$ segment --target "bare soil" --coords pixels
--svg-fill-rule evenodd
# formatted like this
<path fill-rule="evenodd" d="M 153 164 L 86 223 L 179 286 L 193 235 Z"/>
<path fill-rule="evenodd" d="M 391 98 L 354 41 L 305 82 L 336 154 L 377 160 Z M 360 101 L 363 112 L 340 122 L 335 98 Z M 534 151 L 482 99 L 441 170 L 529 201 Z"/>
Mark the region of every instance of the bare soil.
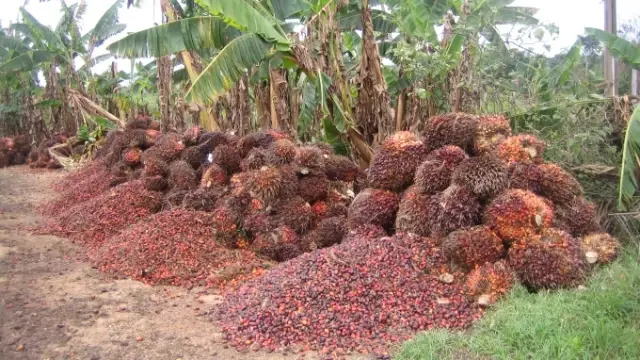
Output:
<path fill-rule="evenodd" d="M 172 287 L 153 287 L 131 280 L 114 280 L 92 268 L 85 260 L 84 251 L 66 239 L 30 234 L 27 228 L 43 220 L 33 211 L 37 206 L 55 196 L 49 185 L 65 174 L 61 172 L 36 172 L 24 167 L 0 168 L 0 359 L 84 359 L 88 360 L 109 359 L 125 360 L 200 359 L 254 359 L 261 360 L 280 359 L 317 358 L 316 354 L 268 353 L 257 352 L 240 353 L 222 343 L 222 334 L 211 322 L 209 313 L 223 298 L 210 289 L 187 289 Z"/>

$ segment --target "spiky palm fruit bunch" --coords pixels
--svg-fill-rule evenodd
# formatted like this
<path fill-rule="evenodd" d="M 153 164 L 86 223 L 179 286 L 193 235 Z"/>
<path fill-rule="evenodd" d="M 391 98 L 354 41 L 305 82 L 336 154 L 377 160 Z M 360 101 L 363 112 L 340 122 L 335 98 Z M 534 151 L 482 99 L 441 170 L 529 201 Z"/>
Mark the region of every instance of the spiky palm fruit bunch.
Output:
<path fill-rule="evenodd" d="M 329 180 L 334 181 L 338 181 L 351 182 L 355 181 L 360 172 L 359 166 L 350 159 L 344 156 L 338 155 L 332 155 L 324 154 L 325 162 L 325 171 Z"/>
<path fill-rule="evenodd" d="M 447 257 L 466 270 L 470 270 L 486 263 L 492 263 L 497 261 L 504 256 L 505 251 L 502 240 L 488 227 L 483 225 L 479 225 L 467 229 L 463 229 L 452 232 L 443 240 L 442 245 L 443 252 Z"/>
<path fill-rule="evenodd" d="M 273 167 L 265 166 L 258 170 L 250 172 L 251 177 L 247 185 L 250 194 L 253 197 L 270 204 L 280 199 L 289 197 L 298 190 L 295 174 L 288 167 Z"/>
<path fill-rule="evenodd" d="M 238 146 L 243 157 L 252 149 L 258 147 L 266 149 L 275 141 L 281 139 L 286 139 L 291 140 L 290 136 L 285 132 L 272 129 L 267 130 L 262 130 L 245 136 L 238 141 Z"/>
<path fill-rule="evenodd" d="M 477 154 L 492 151 L 503 141 L 512 135 L 512 130 L 508 119 L 507 119 L 502 115 L 484 115 L 479 117 L 478 126 L 474 142 L 474 152 Z"/>
<path fill-rule="evenodd" d="M 168 164 L 164 161 L 160 159 L 150 156 L 145 156 L 143 152 L 142 160 L 143 158 L 143 172 L 142 176 L 144 177 L 161 176 L 165 176 L 168 172 L 168 168 L 169 168 Z"/>
<path fill-rule="evenodd" d="M 332 246 L 332 245 L 340 243 L 347 233 L 347 221 L 346 217 L 332 217 L 321 220 L 316 228 L 305 236 L 302 242 L 302 249 L 305 251 L 312 251 L 323 248 Z"/>
<path fill-rule="evenodd" d="M 427 148 L 417 136 L 413 133 L 404 131 L 396 133 L 385 140 L 378 151 L 374 156 L 369 167 L 367 180 L 371 187 L 399 192 L 411 184 L 414 178 L 417 167 L 420 165 L 427 155 Z"/>
<path fill-rule="evenodd" d="M 163 191 L 167 188 L 168 188 L 168 181 L 162 176 L 154 176 L 150 177 L 142 177 L 142 179 L 144 183 L 147 190 L 154 191 L 158 192 Z"/>
<path fill-rule="evenodd" d="M 214 210 L 216 206 L 216 202 L 218 199 L 218 194 L 217 192 L 202 188 L 197 189 L 192 191 L 187 192 L 184 197 L 182 205 L 184 208 L 193 210 L 210 212 Z"/>
<path fill-rule="evenodd" d="M 555 203 L 560 204 L 570 203 L 574 198 L 583 194 L 583 189 L 579 182 L 571 175 L 564 170 L 559 166 L 555 164 L 544 164 L 539 166 L 541 174 L 541 183 L 540 194 Z"/>
<path fill-rule="evenodd" d="M 484 223 L 494 230 L 497 235 L 507 242 L 513 242 L 523 239 L 527 239 L 539 234 L 544 230 L 552 226 L 554 214 L 553 209 L 544 199 L 528 191 L 519 189 L 511 189 L 504 192 L 493 200 L 485 210 L 484 215 Z"/>
<path fill-rule="evenodd" d="M 388 236 L 387 232 L 381 226 L 373 224 L 364 224 L 353 229 L 349 229 L 348 233 L 346 235 L 343 239 L 343 243 L 351 241 L 357 239 L 365 238 L 373 241 L 380 238 Z"/>
<path fill-rule="evenodd" d="M 210 132 L 206 132 L 201 134 L 198 140 L 198 144 L 202 144 L 206 142 L 210 143 L 212 149 L 215 149 L 218 145 L 228 144 L 229 142 L 228 136 L 224 133 L 219 131 L 214 131 Z"/>
<path fill-rule="evenodd" d="M 213 159 L 213 163 L 217 164 L 224 169 L 230 174 L 240 171 L 240 163 L 242 159 L 236 148 L 228 145 L 220 145 L 215 148 L 212 154 Z"/>
<path fill-rule="evenodd" d="M 620 243 L 617 239 L 606 233 L 595 233 L 584 236 L 580 240 L 580 245 L 587 263 L 592 264 L 600 264 L 602 265 L 611 263 L 618 257 L 621 247 Z"/>
<path fill-rule="evenodd" d="M 286 226 L 294 230 L 299 234 L 303 234 L 310 230 L 315 226 L 317 219 L 311 208 L 311 205 L 299 196 L 295 196 L 293 197 L 280 200 L 274 207 L 274 218 L 279 226 Z"/>
<path fill-rule="evenodd" d="M 207 167 L 201 177 L 200 186 L 203 188 L 218 188 L 223 186 L 227 184 L 228 178 L 226 171 L 216 164 L 212 164 Z"/>
<path fill-rule="evenodd" d="M 496 149 L 496 154 L 509 164 L 515 162 L 540 164 L 543 160 L 543 154 L 546 147 L 546 144 L 541 140 L 532 135 L 518 135 L 509 138 L 501 142 Z"/>
<path fill-rule="evenodd" d="M 109 168 L 109 173 L 114 176 L 117 177 L 128 177 L 129 173 L 131 172 L 131 168 L 125 164 L 121 160 L 113 165 Z"/>
<path fill-rule="evenodd" d="M 243 217 L 242 222 L 242 229 L 246 232 L 251 235 L 262 233 L 271 232 L 274 228 L 274 222 L 269 214 L 265 212 L 257 212 L 255 213 L 247 214 Z"/>
<path fill-rule="evenodd" d="M 229 180 L 230 189 L 232 195 L 239 196 L 244 194 L 248 196 L 252 185 L 253 172 L 241 172 L 232 175 Z"/>
<path fill-rule="evenodd" d="M 267 152 L 265 149 L 257 148 L 253 148 L 240 163 L 240 167 L 242 171 L 246 172 L 248 171 L 260 169 L 262 167 L 267 165 Z"/>
<path fill-rule="evenodd" d="M 107 186 L 109 188 L 115 187 L 128 181 L 129 180 L 128 177 L 116 177 L 109 181 L 109 182 Z"/>
<path fill-rule="evenodd" d="M 158 141 L 156 145 L 146 150 L 143 155 L 143 160 L 146 160 L 148 158 L 153 158 L 161 160 L 168 163 L 174 160 L 178 159 L 181 153 L 185 147 L 184 145 L 175 134 L 164 134 Z"/>
<path fill-rule="evenodd" d="M 429 151 L 432 151 L 447 145 L 454 145 L 459 147 L 469 153 L 473 149 L 474 141 L 477 132 L 479 120 L 477 116 L 471 114 L 461 113 L 449 113 L 451 114 L 439 115 L 432 117 L 428 120 L 426 128 L 423 134 L 423 140 Z"/>
<path fill-rule="evenodd" d="M 197 144 L 201 134 L 202 130 L 199 126 L 194 126 L 190 128 L 186 130 L 185 130 L 182 136 L 182 142 L 187 146 L 192 146 Z"/>
<path fill-rule="evenodd" d="M 334 154 L 334 150 L 332 146 L 330 144 L 322 142 L 317 142 L 310 145 L 316 148 L 324 155 L 332 155 Z"/>
<path fill-rule="evenodd" d="M 471 190 L 474 195 L 480 199 L 485 199 L 490 198 L 496 195 L 506 188 L 507 184 L 507 166 L 505 162 L 491 153 L 485 153 L 476 157 L 472 157 L 461 162 L 458 167 L 454 170 L 452 177 L 452 183 L 461 186 L 465 186 Z"/>
<path fill-rule="evenodd" d="M 431 197 L 429 201 L 429 212 L 431 215 L 430 223 L 431 229 L 431 236 L 437 238 L 441 238 L 446 236 L 456 230 L 471 227 L 480 223 L 481 215 L 481 206 L 478 200 L 468 188 L 462 186 L 452 185 L 443 191 Z"/>
<path fill-rule="evenodd" d="M 198 169 L 202 165 L 207 163 L 207 158 L 213 149 L 210 142 L 206 142 L 195 146 L 188 147 L 183 150 L 181 154 L 181 159 L 185 161 L 191 165 L 194 169 Z"/>
<path fill-rule="evenodd" d="M 331 201 L 329 202 L 321 201 L 317 201 L 312 204 L 312 210 L 319 220 L 325 218 L 347 216 L 348 212 L 348 207 L 344 204 L 340 202 L 335 202 Z"/>
<path fill-rule="evenodd" d="M 142 150 L 138 148 L 133 148 L 126 151 L 122 154 L 122 160 L 126 165 L 131 166 L 135 166 L 141 163 Z"/>
<path fill-rule="evenodd" d="M 431 232 L 430 223 L 431 217 L 429 204 L 431 196 L 422 193 L 416 185 L 407 189 L 403 194 L 401 198 L 395 222 L 395 230 L 398 232 L 405 232 L 414 233 L 421 236 L 429 236 Z"/>
<path fill-rule="evenodd" d="M 554 227 L 561 229 L 569 233 L 576 238 L 586 234 L 602 232 L 602 228 L 598 222 L 597 217 L 596 205 L 579 196 L 565 204 L 556 204 L 554 214 Z"/>
<path fill-rule="evenodd" d="M 237 248 L 238 244 L 238 225 L 242 221 L 241 213 L 233 209 L 223 205 L 215 208 L 212 213 L 213 217 L 212 224 L 215 230 L 215 240 L 220 244 L 228 248 Z"/>
<path fill-rule="evenodd" d="M 399 199 L 397 195 L 391 191 L 371 188 L 362 191 L 358 194 L 350 205 L 348 211 L 348 225 L 350 230 L 366 224 L 371 224 L 378 225 L 389 231 L 393 228 L 399 205 Z"/>
<path fill-rule="evenodd" d="M 251 250 L 260 256 L 278 262 L 282 262 L 290 260 L 302 254 L 297 234 L 293 232 L 292 236 L 288 234 L 292 230 L 285 227 L 281 227 L 271 232 L 261 233 L 256 235 L 250 247 Z"/>
<path fill-rule="evenodd" d="M 316 175 L 325 173 L 325 161 L 324 157 L 322 153 L 318 148 L 311 146 L 304 146 L 297 149 L 297 152 L 294 161 L 294 165 L 298 173 L 304 175 Z"/>
<path fill-rule="evenodd" d="M 452 176 L 455 169 L 461 162 L 469 157 L 459 146 L 448 145 L 435 150 L 428 154 L 424 161 L 417 169 L 415 176 L 415 183 L 422 192 L 426 194 L 434 194 L 445 189 L 450 185 Z"/>
<path fill-rule="evenodd" d="M 508 180 L 507 187 L 511 189 L 518 189 L 527 190 L 536 193 L 540 193 L 541 189 L 542 174 L 537 164 L 529 163 L 524 163 L 515 161 L 508 165 L 507 172 L 507 176 Z"/>
<path fill-rule="evenodd" d="M 188 190 L 196 188 L 198 185 L 198 180 L 196 176 L 195 171 L 189 164 L 182 160 L 178 160 L 173 162 L 169 165 L 169 173 L 168 178 L 171 188 L 181 190 Z"/>
<path fill-rule="evenodd" d="M 291 141 L 287 139 L 280 139 L 273 142 L 269 147 L 267 151 L 267 160 L 270 165 L 283 165 L 291 163 L 295 158 L 297 150 L 295 144 Z"/>
<path fill-rule="evenodd" d="M 316 176 L 305 176 L 299 179 L 297 189 L 297 195 L 301 197 L 306 201 L 310 203 L 326 199 L 329 185 L 329 182 L 326 177 L 322 175 Z"/>
<path fill-rule="evenodd" d="M 585 279 L 587 274 L 582 252 L 579 242 L 569 234 L 561 230 L 550 228 L 544 230 L 539 234 L 533 235 L 529 238 L 514 242 L 508 251 L 508 260 L 510 265 L 515 271 L 520 281 L 527 286 L 535 290 L 548 289 L 570 288 L 581 284 Z"/>
<path fill-rule="evenodd" d="M 487 263 L 477 266 L 467 275 L 464 287 L 466 294 L 477 302 L 480 306 L 487 306 L 496 302 L 512 289 L 515 284 L 517 279 L 513 270 L 505 260 L 501 260 L 494 263 Z"/>

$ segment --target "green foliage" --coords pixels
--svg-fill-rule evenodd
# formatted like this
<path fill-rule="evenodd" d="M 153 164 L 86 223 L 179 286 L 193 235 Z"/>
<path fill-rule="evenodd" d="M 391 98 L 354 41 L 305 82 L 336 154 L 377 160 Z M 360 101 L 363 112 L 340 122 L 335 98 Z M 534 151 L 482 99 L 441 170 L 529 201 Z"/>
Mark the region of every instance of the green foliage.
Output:
<path fill-rule="evenodd" d="M 567 290 L 531 294 L 521 287 L 517 288 L 479 321 L 469 333 L 451 333 L 443 330 L 426 332 L 411 341 L 404 344 L 395 358 L 402 360 L 435 359 L 564 359 L 640 359 L 640 298 L 637 294 L 640 283 L 640 264 L 637 260 L 637 253 L 626 252 L 620 261 L 598 271 L 586 286 L 587 290 Z"/>
<path fill-rule="evenodd" d="M 640 107 L 637 107 L 628 123 L 624 141 L 622 163 L 620 171 L 620 179 L 618 201 L 618 206 L 619 210 L 626 210 L 628 205 L 632 202 L 633 197 L 638 189 L 638 171 L 640 168 Z"/>
<path fill-rule="evenodd" d="M 594 28 L 586 28 L 587 33 L 593 36 L 600 41 L 604 43 L 607 48 L 613 55 L 615 57 L 621 60 L 632 67 L 640 70 L 640 47 L 625 39 L 618 36 L 602 30 Z"/>

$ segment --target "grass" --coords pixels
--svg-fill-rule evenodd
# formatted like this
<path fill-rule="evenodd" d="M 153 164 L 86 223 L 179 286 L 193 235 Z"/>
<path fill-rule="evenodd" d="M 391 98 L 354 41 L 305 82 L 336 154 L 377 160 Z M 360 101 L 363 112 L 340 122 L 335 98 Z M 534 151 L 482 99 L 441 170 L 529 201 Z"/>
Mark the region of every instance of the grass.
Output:
<path fill-rule="evenodd" d="M 583 290 L 568 290 L 530 294 L 520 286 L 485 315 L 469 332 L 452 333 L 445 331 L 426 332 L 404 344 L 394 358 L 403 360 L 432 359 L 599 359 L 640 359 L 640 263 L 637 252 L 628 251 L 615 263 L 596 272 Z"/>

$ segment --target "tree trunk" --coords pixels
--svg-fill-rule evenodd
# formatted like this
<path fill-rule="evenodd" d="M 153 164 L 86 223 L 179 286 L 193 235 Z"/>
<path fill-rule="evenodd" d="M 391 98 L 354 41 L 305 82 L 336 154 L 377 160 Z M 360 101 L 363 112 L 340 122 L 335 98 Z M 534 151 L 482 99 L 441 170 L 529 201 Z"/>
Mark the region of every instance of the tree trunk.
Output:
<path fill-rule="evenodd" d="M 171 59 L 167 56 L 163 56 L 157 59 L 157 85 L 159 92 L 159 97 L 160 107 L 162 126 L 164 130 L 169 129 L 171 122 L 171 94 L 172 68 Z"/>
<path fill-rule="evenodd" d="M 229 98 L 230 122 L 231 128 L 236 129 L 239 136 L 243 136 L 251 131 L 251 103 L 249 98 L 248 85 L 248 78 L 246 75 L 237 83 L 231 91 Z"/>

